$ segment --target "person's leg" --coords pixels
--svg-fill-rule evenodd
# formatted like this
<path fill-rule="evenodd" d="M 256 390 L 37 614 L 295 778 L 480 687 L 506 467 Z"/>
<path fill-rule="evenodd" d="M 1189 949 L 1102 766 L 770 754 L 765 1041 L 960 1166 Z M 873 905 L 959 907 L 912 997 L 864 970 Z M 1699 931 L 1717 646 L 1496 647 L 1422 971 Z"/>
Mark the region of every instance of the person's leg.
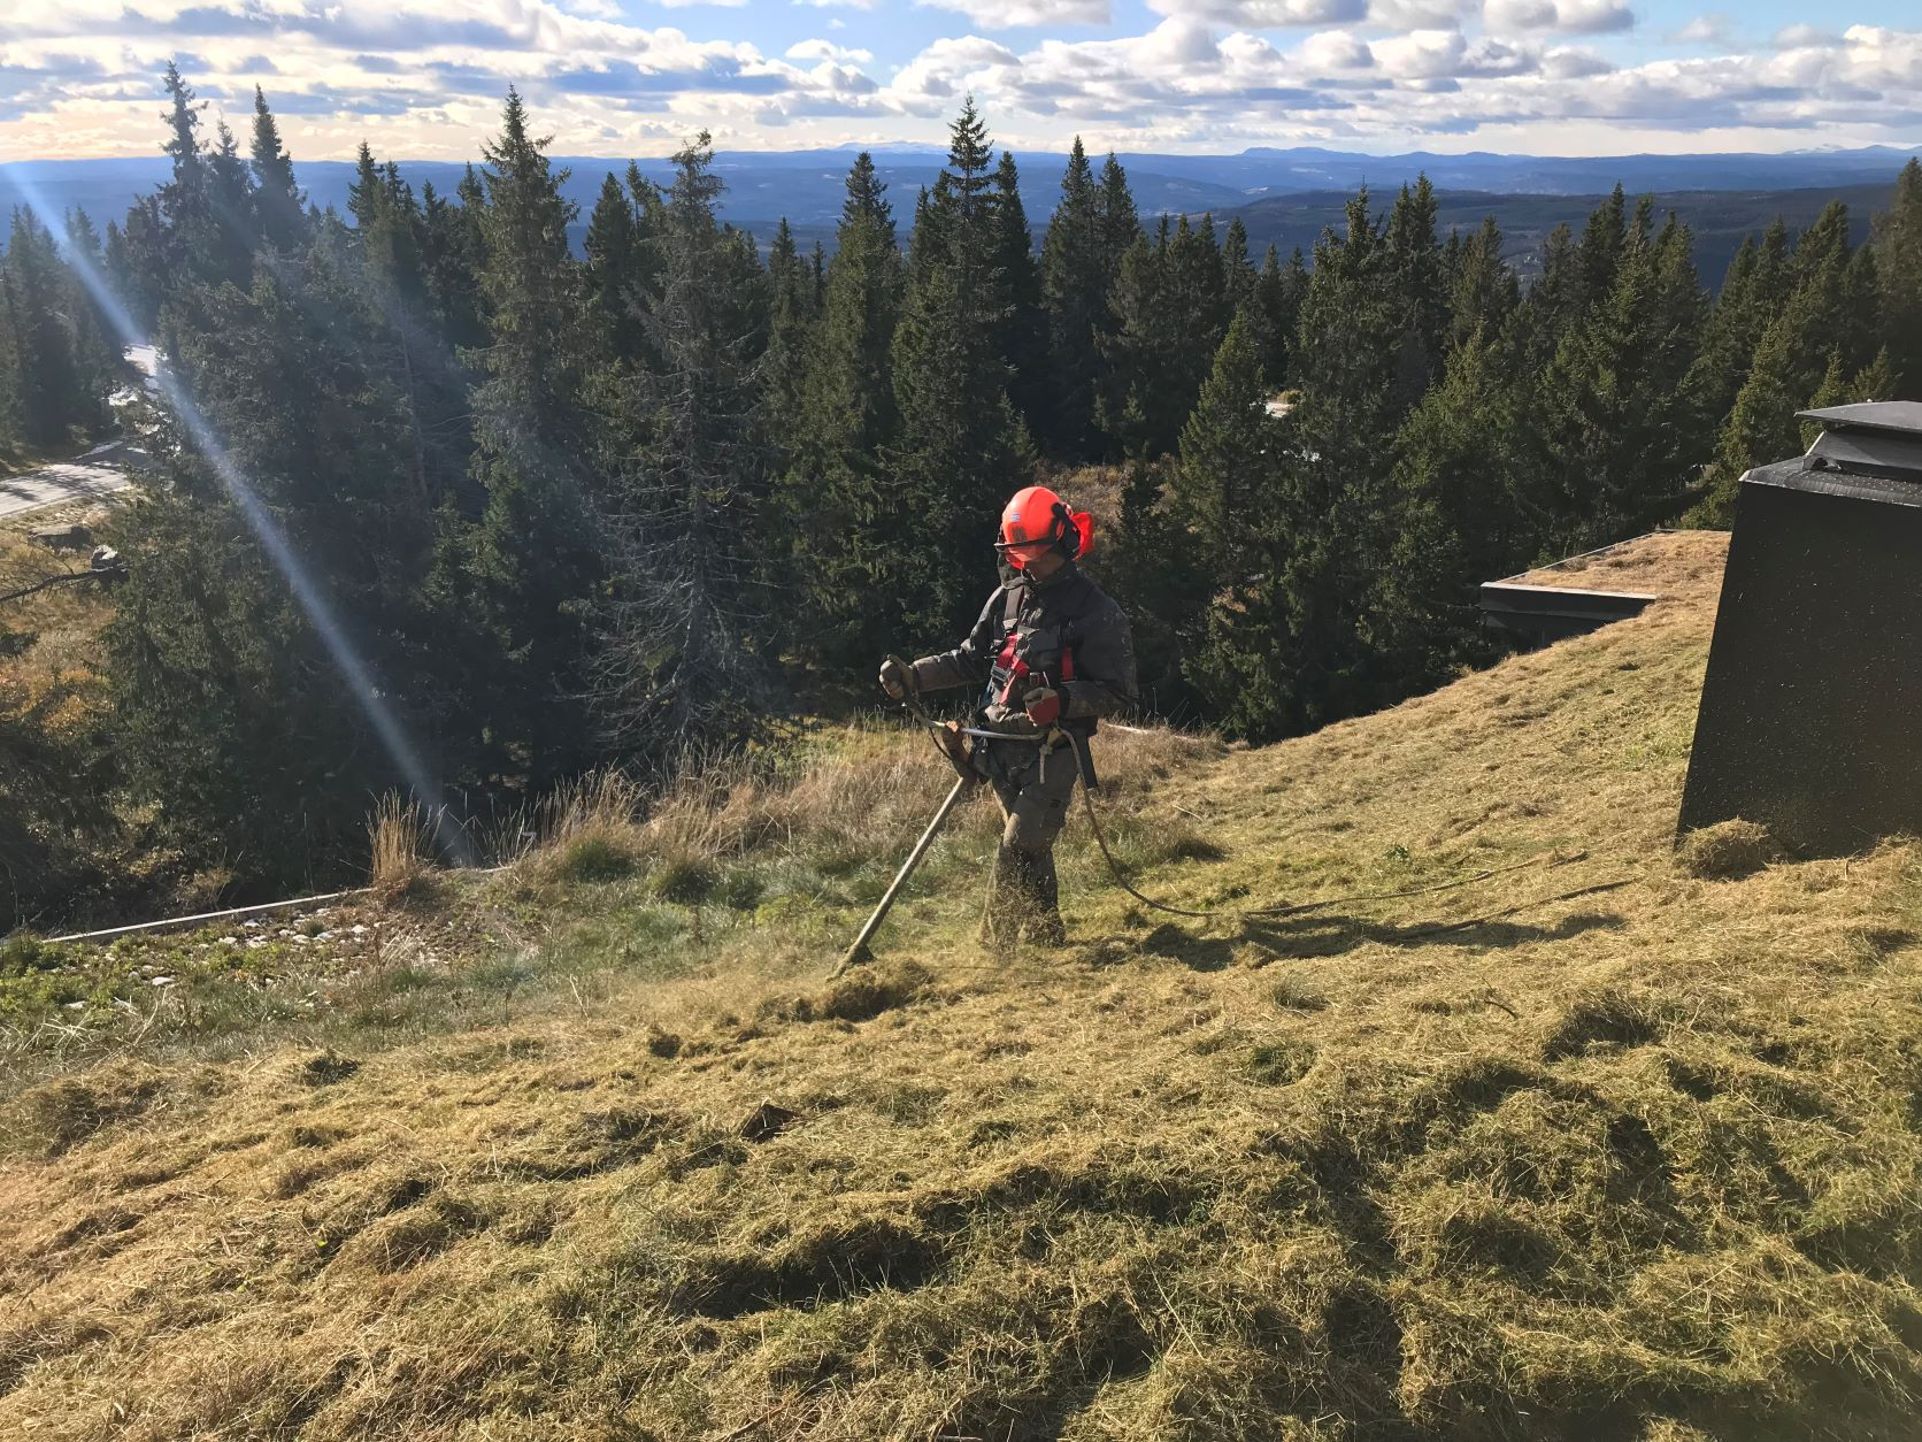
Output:
<path fill-rule="evenodd" d="M 1058 909 L 1058 883 L 1052 849 L 1030 860 L 1034 871 L 1035 902 L 1034 915 L 1028 926 L 1028 937 L 1044 945 L 1062 945 L 1066 940 L 1065 928 Z"/>
<path fill-rule="evenodd" d="M 1044 944 L 1059 944 L 1066 938 L 1058 907 L 1058 884 L 1051 848 L 1064 826 L 1077 777 L 1072 754 L 1064 748 L 1048 755 L 1022 777 L 1023 783 L 1005 818 L 1002 852 L 1019 856 L 1025 889 L 1025 929 L 1030 938 Z"/>
<path fill-rule="evenodd" d="M 984 947 L 999 951 L 1012 951 L 1017 944 L 1026 889 L 1023 880 L 1026 859 L 1008 842 L 1021 790 L 1020 779 L 1023 773 L 997 758 L 992 774 L 992 784 L 1003 819 L 1003 832 L 990 872 L 985 893 L 979 940 Z"/>

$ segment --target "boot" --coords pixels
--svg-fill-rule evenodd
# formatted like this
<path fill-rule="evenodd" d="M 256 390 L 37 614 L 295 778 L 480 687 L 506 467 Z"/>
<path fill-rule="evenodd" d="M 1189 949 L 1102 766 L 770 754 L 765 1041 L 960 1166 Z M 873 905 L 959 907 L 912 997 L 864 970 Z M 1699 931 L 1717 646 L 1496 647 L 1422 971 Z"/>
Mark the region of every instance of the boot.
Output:
<path fill-rule="evenodd" d="M 980 935 L 982 945 L 1014 951 L 1024 931 L 1037 940 L 1032 928 L 1040 912 L 1042 880 L 1033 857 L 1018 848 L 1003 845 L 997 851 L 984 911 Z"/>
<path fill-rule="evenodd" d="M 1037 944 L 1048 946 L 1060 946 L 1066 943 L 1065 927 L 1058 908 L 1058 880 L 1052 852 L 1030 859 L 1030 873 L 1033 885 L 1029 915 L 1024 930 L 1027 939 Z"/>

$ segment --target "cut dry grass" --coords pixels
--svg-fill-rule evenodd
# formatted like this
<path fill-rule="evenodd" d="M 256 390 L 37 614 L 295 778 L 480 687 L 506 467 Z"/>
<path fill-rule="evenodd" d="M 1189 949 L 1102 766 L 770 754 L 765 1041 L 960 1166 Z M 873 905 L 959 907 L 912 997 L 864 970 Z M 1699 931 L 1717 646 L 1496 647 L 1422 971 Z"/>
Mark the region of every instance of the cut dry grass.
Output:
<path fill-rule="evenodd" d="M 0 1178 L 0 1434 L 57 1438 L 730 1438 L 1859 1439 L 1908 1442 L 1922 1391 L 1922 849 L 1898 842 L 1851 861 L 1781 862 L 1732 881 L 1691 877 L 1669 855 L 1722 538 L 1704 533 L 1645 542 L 1641 567 L 1669 597 L 1636 620 L 1500 666 L 1409 705 L 1265 751 L 1225 754 L 1171 738 L 1115 735 L 1102 748 L 1109 813 L 1143 859 L 1145 888 L 1186 905 L 1383 895 L 1526 861 L 1486 883 L 1263 921 L 1178 922 L 1146 914 L 1105 885 L 1077 821 L 1064 854 L 1071 948 L 988 957 L 967 941 L 993 819 L 975 802 L 881 940 L 882 962 L 830 986 L 819 976 L 945 783 L 918 743 L 855 732 L 805 757 L 690 784 L 637 823 L 633 876 L 532 895 L 509 878 L 472 900 L 466 926 L 518 907 L 519 924 L 462 984 L 535 998 L 442 1033 L 339 1033 L 325 1052 L 308 1025 L 231 1061 L 158 1054 L 87 1066 L 19 1090 Z M 721 907 L 698 954 L 652 877 L 669 854 L 763 880 L 752 908 Z M 1181 826 L 1223 849 L 1212 861 L 1166 840 Z"/>
<path fill-rule="evenodd" d="M 1677 864 L 1686 875 L 1702 879 L 1740 880 L 1783 858 L 1782 849 L 1765 827 L 1738 818 L 1690 831 L 1678 840 Z"/>

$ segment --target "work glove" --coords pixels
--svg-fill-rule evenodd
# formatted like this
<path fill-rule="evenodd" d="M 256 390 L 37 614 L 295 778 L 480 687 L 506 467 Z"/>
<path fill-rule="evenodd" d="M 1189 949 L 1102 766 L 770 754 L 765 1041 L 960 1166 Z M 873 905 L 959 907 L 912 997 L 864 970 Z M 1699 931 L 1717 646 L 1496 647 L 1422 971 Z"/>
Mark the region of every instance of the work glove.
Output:
<path fill-rule="evenodd" d="M 878 678 L 880 687 L 890 699 L 897 701 L 903 700 L 916 689 L 912 667 L 899 657 L 889 656 L 884 661 L 880 669 Z"/>
<path fill-rule="evenodd" d="M 1058 690 L 1045 686 L 1031 689 L 1024 694 L 1023 703 L 1029 720 L 1036 726 L 1043 729 L 1053 727 L 1061 717 L 1062 699 Z"/>

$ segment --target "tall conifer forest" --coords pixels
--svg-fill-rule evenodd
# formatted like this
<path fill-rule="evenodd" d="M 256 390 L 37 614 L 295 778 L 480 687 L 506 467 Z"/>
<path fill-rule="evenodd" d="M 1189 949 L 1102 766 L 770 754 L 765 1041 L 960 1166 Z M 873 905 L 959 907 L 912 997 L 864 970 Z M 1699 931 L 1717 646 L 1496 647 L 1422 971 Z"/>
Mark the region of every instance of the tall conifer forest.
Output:
<path fill-rule="evenodd" d="M 709 137 L 690 138 L 665 189 L 630 168 L 607 176 L 588 215 L 565 200 L 537 120 L 510 91 L 495 135 L 452 195 L 362 147 L 348 216 L 309 206 L 267 98 L 257 96 L 250 137 L 206 131 L 190 86 L 169 69 L 171 180 L 105 227 L 15 213 L 0 275 L 0 447 L 39 453 L 103 431 L 120 368 L 116 308 L 153 339 L 205 427 L 162 418 L 155 476 L 112 533 L 129 567 L 103 638 L 102 694 L 83 727 L 51 725 L 59 697 L 0 694 L 0 853 L 13 877 L 0 926 L 61 915 L 110 887 L 89 833 L 182 869 L 223 868 L 236 895 L 352 877 L 374 797 L 423 785 L 471 830 L 599 766 L 665 775 L 693 750 L 751 746 L 799 722 L 870 707 L 880 655 L 953 644 L 995 580 L 989 542 L 1006 496 L 1037 481 L 1119 497 L 1091 564 L 1134 617 L 1145 711 L 1262 742 L 1390 704 L 1490 657 L 1475 604 L 1477 583 L 1667 524 L 1727 525 L 1742 471 L 1803 449 L 1797 409 L 1860 399 L 1922 398 L 1922 166 L 1912 161 L 1860 247 L 1840 203 L 1800 235 L 1777 226 L 1745 243 L 1725 278 L 1698 275 L 1686 226 L 1617 189 L 1578 232 L 1559 230 L 1523 284 L 1495 226 L 1439 235 L 1430 185 L 1356 197 L 1308 255 L 1252 255 L 1239 221 L 1138 214 L 1122 166 L 1074 146 L 1051 217 L 1023 214 L 1016 166 L 970 100 L 953 121 L 947 167 L 931 189 L 892 195 L 865 153 L 852 162 L 836 242 L 826 255 L 724 224 Z M 264 516 L 303 574 L 293 585 L 260 526 Z"/>

